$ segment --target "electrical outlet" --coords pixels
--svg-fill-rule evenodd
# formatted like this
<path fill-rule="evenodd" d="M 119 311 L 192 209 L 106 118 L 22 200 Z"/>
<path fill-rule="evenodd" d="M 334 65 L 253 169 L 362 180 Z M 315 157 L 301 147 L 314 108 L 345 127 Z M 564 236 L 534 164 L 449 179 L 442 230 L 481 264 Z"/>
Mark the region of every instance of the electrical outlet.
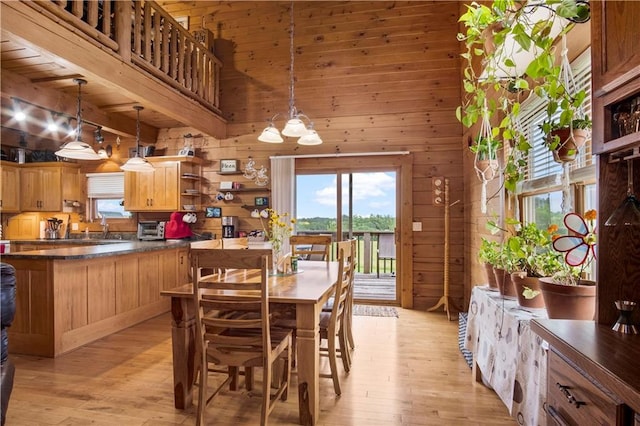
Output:
<path fill-rule="evenodd" d="M 71 229 L 74 231 L 78 231 L 79 229 L 79 224 L 77 223 L 72 223 Z"/>
<path fill-rule="evenodd" d="M 422 222 L 413 222 L 412 227 L 414 232 L 415 231 L 422 231 Z"/>

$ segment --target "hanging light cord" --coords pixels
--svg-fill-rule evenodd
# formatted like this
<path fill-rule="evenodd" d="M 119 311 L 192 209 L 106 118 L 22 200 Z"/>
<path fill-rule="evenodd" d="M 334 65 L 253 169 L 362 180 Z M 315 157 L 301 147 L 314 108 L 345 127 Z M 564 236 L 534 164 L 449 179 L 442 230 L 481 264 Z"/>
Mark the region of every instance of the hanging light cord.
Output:
<path fill-rule="evenodd" d="M 83 84 L 86 84 L 86 81 L 81 79 L 74 79 L 74 82 L 78 84 L 77 108 L 77 114 L 76 118 L 77 122 L 76 137 L 76 141 L 82 142 L 82 126 L 81 103 L 81 94 L 82 96 L 81 88 Z"/>
<path fill-rule="evenodd" d="M 136 157 L 140 157 L 139 153 L 140 133 L 140 122 L 139 115 L 140 117 L 140 112 L 143 108 L 143 107 L 138 105 L 133 107 L 135 108 L 137 112 L 136 123 Z"/>
<path fill-rule="evenodd" d="M 297 114 L 296 113 L 294 101 L 294 3 L 292 0 L 290 11 L 290 89 L 289 108 L 289 112 L 290 118 L 294 118 Z"/>

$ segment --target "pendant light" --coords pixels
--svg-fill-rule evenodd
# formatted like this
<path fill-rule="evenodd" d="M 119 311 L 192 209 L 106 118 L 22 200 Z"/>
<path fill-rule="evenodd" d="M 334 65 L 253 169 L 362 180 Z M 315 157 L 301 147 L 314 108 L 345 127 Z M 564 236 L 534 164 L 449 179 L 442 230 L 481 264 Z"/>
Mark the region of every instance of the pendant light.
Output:
<path fill-rule="evenodd" d="M 153 172 L 154 168 L 152 164 L 147 161 L 146 159 L 139 156 L 140 132 L 140 110 L 145 108 L 137 105 L 133 107 L 137 112 L 136 127 L 136 150 L 135 157 L 129 159 L 125 164 L 120 167 L 121 170 L 132 172 Z"/>
<path fill-rule="evenodd" d="M 77 114 L 76 119 L 77 123 L 77 127 L 75 131 L 75 140 L 62 146 L 61 149 L 55 152 L 57 156 L 71 159 L 86 160 L 102 160 L 102 158 L 87 144 L 82 141 L 82 131 L 81 98 L 81 86 L 87 84 L 87 80 L 77 78 L 72 81 L 78 85 L 77 108 Z"/>
<path fill-rule="evenodd" d="M 269 125 L 262 132 L 258 138 L 259 141 L 269 143 L 283 143 L 284 141 L 281 135 L 298 138 L 298 144 L 303 145 L 318 145 L 323 143 L 318 134 L 313 128 L 313 122 L 304 114 L 295 107 L 294 85 L 295 81 L 294 74 L 294 57 L 295 53 L 294 44 L 294 3 L 292 0 L 290 10 L 290 66 L 289 109 L 289 118 L 281 134 L 275 126 L 274 121 L 278 114 L 277 114 L 269 120 Z M 304 123 L 303 119 L 307 120 L 308 124 Z"/>

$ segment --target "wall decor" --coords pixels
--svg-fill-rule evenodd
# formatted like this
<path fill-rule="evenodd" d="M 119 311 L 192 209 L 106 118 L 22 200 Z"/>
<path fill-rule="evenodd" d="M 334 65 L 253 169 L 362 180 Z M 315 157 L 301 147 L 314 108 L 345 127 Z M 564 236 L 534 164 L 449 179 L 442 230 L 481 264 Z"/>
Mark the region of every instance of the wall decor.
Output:
<path fill-rule="evenodd" d="M 221 207 L 206 207 L 205 212 L 205 217 L 210 218 L 220 218 L 222 215 Z"/>
<path fill-rule="evenodd" d="M 255 197 L 255 205 L 258 206 L 262 206 L 266 207 L 269 206 L 269 201 L 268 197 Z"/>
<path fill-rule="evenodd" d="M 221 160 L 220 161 L 220 172 L 237 172 L 238 170 L 238 160 L 232 159 L 223 159 Z"/>

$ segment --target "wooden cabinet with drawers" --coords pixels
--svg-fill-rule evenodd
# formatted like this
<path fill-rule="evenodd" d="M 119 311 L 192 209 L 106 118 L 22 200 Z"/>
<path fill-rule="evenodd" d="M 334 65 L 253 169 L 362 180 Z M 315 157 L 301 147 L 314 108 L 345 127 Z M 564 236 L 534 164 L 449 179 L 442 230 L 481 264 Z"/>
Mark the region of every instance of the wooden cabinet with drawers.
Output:
<path fill-rule="evenodd" d="M 592 321 L 564 320 L 535 320 L 530 323 L 531 329 L 549 344 L 549 350 L 546 399 L 547 425 L 602 425 L 637 426 L 640 409 L 640 369 L 636 368 L 638 356 L 640 352 L 640 336 L 620 334 L 609 327 Z"/>

